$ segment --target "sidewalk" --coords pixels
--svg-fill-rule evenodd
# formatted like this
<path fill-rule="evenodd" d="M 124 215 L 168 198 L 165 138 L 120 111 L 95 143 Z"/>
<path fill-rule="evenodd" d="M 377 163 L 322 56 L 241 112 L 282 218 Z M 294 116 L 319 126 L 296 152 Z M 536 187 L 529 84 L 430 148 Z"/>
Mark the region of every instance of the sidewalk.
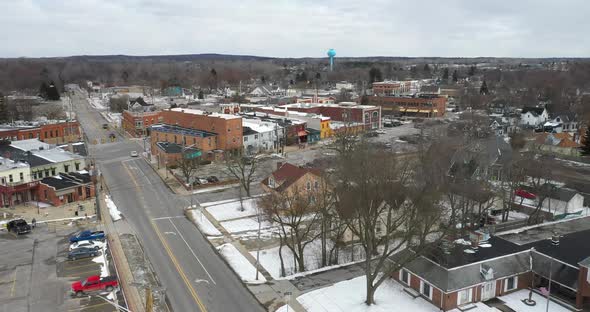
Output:
<path fill-rule="evenodd" d="M 286 303 L 285 299 L 286 295 L 290 293 L 292 298 L 289 302 L 290 307 L 296 312 L 305 312 L 305 309 L 295 298 L 302 294 L 289 280 L 274 280 L 262 265 L 259 265 L 259 271 L 266 279 L 268 283 L 260 284 L 244 284 L 260 302 L 270 311 L 274 311 Z M 204 216 L 223 236 L 220 238 L 208 238 L 209 242 L 216 247 L 225 243 L 230 243 L 235 246 L 238 251 L 255 267 L 256 265 L 256 258 L 252 256 L 244 244 L 230 233 L 207 211 L 206 207 L 201 207 Z M 222 257 L 226 263 L 226 259 Z"/>

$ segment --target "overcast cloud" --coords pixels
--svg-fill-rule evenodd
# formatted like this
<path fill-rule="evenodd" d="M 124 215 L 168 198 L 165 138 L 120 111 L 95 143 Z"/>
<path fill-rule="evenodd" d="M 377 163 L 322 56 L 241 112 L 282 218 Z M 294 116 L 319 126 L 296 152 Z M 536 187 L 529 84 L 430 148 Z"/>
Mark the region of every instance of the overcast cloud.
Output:
<path fill-rule="evenodd" d="M 335 48 L 339 56 L 465 56 L 549 57 L 556 56 L 590 57 L 590 20 L 586 17 L 590 9 L 590 0 L 496 0 L 492 1 L 466 0 L 425 0 L 421 1 L 375 0 L 184 0 L 0 0 L 0 57 L 20 57 L 117 54 L 140 55 L 213 53 L 240 54 L 283 57 L 323 57 L 328 48 Z"/>

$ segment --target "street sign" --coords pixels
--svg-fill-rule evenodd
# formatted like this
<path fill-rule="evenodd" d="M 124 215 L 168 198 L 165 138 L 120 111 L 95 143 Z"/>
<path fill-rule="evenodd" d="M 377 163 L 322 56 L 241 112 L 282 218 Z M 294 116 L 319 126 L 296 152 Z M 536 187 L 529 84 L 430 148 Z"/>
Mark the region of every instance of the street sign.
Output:
<path fill-rule="evenodd" d="M 185 153 L 185 158 L 188 159 L 193 159 L 201 156 L 202 154 L 203 153 L 199 150 L 191 152 L 188 153 Z"/>

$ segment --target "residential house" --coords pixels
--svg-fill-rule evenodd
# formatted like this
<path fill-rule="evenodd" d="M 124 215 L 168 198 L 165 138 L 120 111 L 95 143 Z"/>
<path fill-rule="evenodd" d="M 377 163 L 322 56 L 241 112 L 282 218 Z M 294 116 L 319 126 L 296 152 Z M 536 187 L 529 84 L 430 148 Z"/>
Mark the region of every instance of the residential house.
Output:
<path fill-rule="evenodd" d="M 321 170 L 317 169 L 300 167 L 292 164 L 279 162 L 277 165 L 277 169 L 273 172 L 269 176 L 262 180 L 261 185 L 266 192 L 274 192 L 288 195 L 301 194 L 307 194 L 310 196 L 310 200 L 313 200 L 314 193 L 321 191 L 323 186 Z"/>
<path fill-rule="evenodd" d="M 154 107 L 154 105 L 146 102 L 145 101 L 141 96 L 137 98 L 129 101 L 129 110 L 133 112 L 147 112 L 151 111 Z"/>
<path fill-rule="evenodd" d="M 542 213 L 545 219 L 552 220 L 555 218 L 559 219 L 569 215 L 579 214 L 583 213 L 584 205 L 584 196 L 577 191 L 576 190 L 564 187 L 560 187 L 547 183 L 542 186 L 541 190 L 536 190 L 527 186 L 522 186 L 521 189 L 535 196 L 535 199 L 523 198 L 517 195 L 515 199 L 515 204 L 524 212 L 529 214 L 535 210 L 538 205 L 539 198 L 543 198 L 543 202 L 541 206 Z"/>
<path fill-rule="evenodd" d="M 578 131 L 579 126 L 574 113 L 573 112 L 569 112 L 567 113 L 561 114 L 553 118 L 552 122 L 556 124 L 560 125 L 560 130 L 564 132 L 575 133 Z"/>
<path fill-rule="evenodd" d="M 546 122 L 549 118 L 548 112 L 547 112 L 546 108 L 542 107 L 524 107 L 521 112 L 521 124 L 527 126 L 532 127 L 536 127 Z"/>
<path fill-rule="evenodd" d="M 503 138 L 495 135 L 490 135 L 486 137 L 477 139 L 466 146 L 457 150 L 451 160 L 451 165 L 449 169 L 449 176 L 458 179 L 471 180 L 469 179 L 488 180 L 502 180 L 502 176 L 503 170 L 512 159 L 512 148 Z"/>
<path fill-rule="evenodd" d="M 160 123 L 162 119 L 158 111 L 153 112 L 149 111 L 142 111 L 138 112 L 126 110 L 122 112 L 121 126 L 127 134 L 133 137 L 149 136 L 149 130 L 151 126 Z"/>
<path fill-rule="evenodd" d="M 538 149 L 543 151 L 566 155 L 573 156 L 578 156 L 580 144 L 575 142 L 572 135 L 568 132 L 562 132 L 560 133 L 539 133 L 535 135 L 534 146 Z"/>
<path fill-rule="evenodd" d="M 0 206 L 5 207 L 31 200 L 32 196 L 31 190 L 36 186 L 36 183 L 32 181 L 29 164 L 12 160 L 7 158 L 0 157 Z"/>
<path fill-rule="evenodd" d="M 587 274 L 590 263 L 590 244 L 585 243 L 590 232 L 590 218 L 580 218 L 525 228 L 518 231 L 492 236 L 484 232 L 472 232 L 468 237 L 455 240 L 449 239 L 440 244 L 433 244 L 421 255 L 404 265 L 402 269 L 391 276 L 407 287 L 407 292 L 422 297 L 445 312 L 457 308 L 469 308 L 471 303 L 489 300 L 516 291 L 529 288 L 539 293 L 544 289 L 550 289 L 551 296 L 562 304 L 581 309 L 590 305 L 590 279 Z M 391 261 L 398 261 L 413 254 L 412 250 L 407 249 L 392 256 Z"/>
<path fill-rule="evenodd" d="M 262 97 L 264 97 L 270 96 L 274 93 L 270 89 L 265 86 L 258 86 L 248 94 L 251 96 Z"/>

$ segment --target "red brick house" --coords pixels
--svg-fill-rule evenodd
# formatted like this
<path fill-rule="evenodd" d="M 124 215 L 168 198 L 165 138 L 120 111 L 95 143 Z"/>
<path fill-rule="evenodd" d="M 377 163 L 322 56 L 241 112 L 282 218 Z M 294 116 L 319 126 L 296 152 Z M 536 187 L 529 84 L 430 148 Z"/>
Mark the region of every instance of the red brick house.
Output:
<path fill-rule="evenodd" d="M 140 137 L 145 135 L 149 135 L 149 128 L 153 125 L 162 122 L 162 118 L 159 112 L 134 112 L 126 110 L 122 113 L 121 127 L 125 130 L 124 131 L 133 137 Z"/>
<path fill-rule="evenodd" d="M 529 227 L 518 232 L 483 238 L 479 235 L 473 235 L 468 239 L 462 239 L 429 248 L 424 254 L 407 264 L 392 277 L 442 310 L 447 311 L 460 307 L 466 307 L 471 303 L 489 300 L 519 290 L 532 288 L 536 292 L 541 292 L 541 288 L 548 289 L 551 278 L 551 295 L 554 300 L 576 309 L 590 308 L 590 276 L 587 271 L 590 266 L 590 244 L 585 243 L 590 234 L 590 218 L 586 217 Z M 391 257 L 392 262 L 409 255 L 409 250 L 405 250 Z"/>

